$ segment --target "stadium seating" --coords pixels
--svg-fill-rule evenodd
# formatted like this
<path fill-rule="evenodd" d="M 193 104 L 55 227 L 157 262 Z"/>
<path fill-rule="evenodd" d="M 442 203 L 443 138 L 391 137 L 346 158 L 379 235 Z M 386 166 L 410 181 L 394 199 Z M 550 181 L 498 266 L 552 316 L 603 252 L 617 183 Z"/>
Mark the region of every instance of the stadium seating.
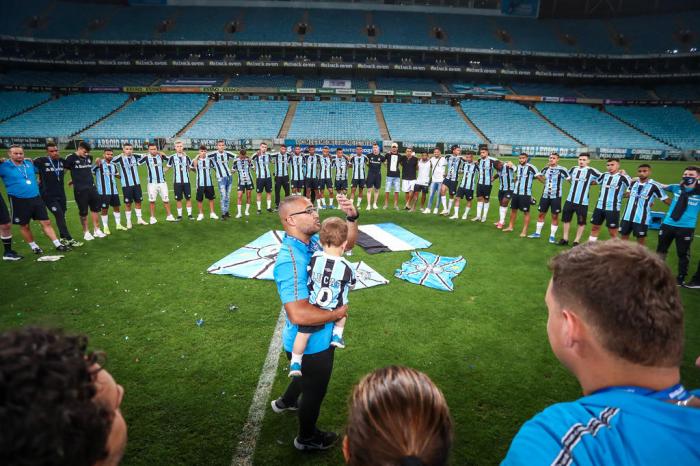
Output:
<path fill-rule="evenodd" d="M 377 11 L 373 11 L 372 16 L 373 24 L 378 28 L 376 42 L 380 44 L 412 45 L 421 46 L 436 46 L 441 45 L 441 42 L 431 36 L 431 28 L 426 15 L 422 13 L 405 13 L 397 14 L 393 12 Z"/>
<path fill-rule="evenodd" d="M 305 101 L 299 103 L 288 134 L 288 138 L 339 139 L 353 139 L 364 140 L 381 138 L 372 104 L 361 102 L 354 103 L 338 102 Z"/>
<path fill-rule="evenodd" d="M 327 79 L 350 80 L 351 82 L 351 87 L 354 89 L 369 89 L 369 80 L 364 78 L 353 78 L 349 77 L 341 78 L 319 77 L 314 77 L 312 78 L 304 78 L 303 85 L 305 87 L 311 87 L 322 88 L 325 80 Z"/>
<path fill-rule="evenodd" d="M 411 78 L 399 78 L 379 77 L 375 80 L 377 89 L 393 89 L 419 91 L 444 92 L 444 89 L 435 81 L 431 79 Z"/>
<path fill-rule="evenodd" d="M 416 142 L 437 142 L 477 144 L 483 142 L 458 113 L 455 108 L 448 105 L 430 104 L 408 104 L 386 103 L 381 105 L 384 116 L 390 135 L 393 140 Z"/>
<path fill-rule="evenodd" d="M 510 39 L 509 47 L 514 49 L 521 50 L 530 50 L 547 52 L 570 53 L 574 51 L 573 47 L 558 39 L 550 21 L 541 21 L 536 19 L 508 17 L 503 17 L 496 20 L 496 28 L 506 32 Z"/>
<path fill-rule="evenodd" d="M 229 100 L 220 100 L 212 105 L 202 117 L 185 133 L 183 137 L 212 139 L 217 138 L 232 139 L 255 138 L 271 139 L 277 137 L 288 110 L 289 104 L 285 101 L 271 101 L 259 100 L 255 101 Z"/>
<path fill-rule="evenodd" d="M 652 96 L 645 90 L 639 86 L 631 85 L 585 85 L 574 88 L 582 95 L 590 98 L 609 99 L 638 100 L 652 100 Z"/>
<path fill-rule="evenodd" d="M 23 0 L 2 0 L 2 14 L 0 14 L 0 30 L 4 34 L 22 36 L 31 36 L 31 29 L 27 26 L 30 19 L 46 9 L 51 0 L 38 0 L 30 2 Z"/>
<path fill-rule="evenodd" d="M 236 19 L 240 12 L 237 8 L 205 7 L 177 7 L 172 9 L 172 13 L 169 17 L 172 23 L 168 30 L 157 34 L 159 39 L 164 40 L 176 41 L 187 40 L 206 40 L 211 41 L 236 40 L 235 34 L 226 33 L 225 26 Z"/>
<path fill-rule="evenodd" d="M 73 94 L 49 102 L 8 120 L 0 124 L 0 135 L 4 136 L 25 137 L 66 137 L 76 133 L 113 111 L 125 102 L 128 98 L 127 94 L 115 93 L 100 93 L 98 94 Z"/>
<path fill-rule="evenodd" d="M 304 38 L 304 42 L 315 43 L 341 43 L 366 44 L 368 40 L 365 30 L 367 24 L 365 12 L 348 10 L 342 12 L 342 21 L 338 22 L 338 12 L 333 10 L 322 10 L 310 9 L 308 12 L 308 23 L 309 27 Z"/>
<path fill-rule="evenodd" d="M 51 94 L 43 92 L 6 91 L 8 92 L 0 92 L 0 120 L 4 120 L 40 103 L 49 99 Z"/>
<path fill-rule="evenodd" d="M 44 86 L 48 87 L 57 86 L 75 86 L 87 76 L 83 74 L 71 72 L 49 72 L 25 70 L 14 70 L 0 76 L 0 84 L 17 85 Z"/>
<path fill-rule="evenodd" d="M 202 108 L 207 102 L 208 98 L 206 94 L 164 94 L 147 95 L 128 105 L 121 111 L 84 132 L 79 136 L 95 138 L 141 138 L 150 140 L 162 137 L 172 137 L 186 125 Z"/>
<path fill-rule="evenodd" d="M 94 3 L 83 3 L 74 7 L 68 6 L 65 2 L 61 2 L 57 7 L 51 8 L 45 24 L 32 31 L 33 36 L 39 38 L 78 39 L 86 39 L 90 37 L 91 23 L 98 21 L 104 22 L 98 28 L 107 26 L 107 20 L 118 11 L 118 7 L 112 4 L 101 5 Z M 117 29 L 123 29 L 126 24 L 131 35 L 134 31 L 131 23 L 112 23 L 108 26 Z M 132 9 L 131 15 L 135 14 Z"/>
<path fill-rule="evenodd" d="M 230 79 L 228 85 L 234 87 L 265 87 L 269 88 L 290 87 L 296 87 L 296 78 L 288 75 L 236 75 Z"/>
<path fill-rule="evenodd" d="M 700 86 L 696 83 L 683 83 L 679 84 L 660 84 L 655 87 L 655 92 L 659 98 L 663 99 L 686 100 L 700 100 Z"/>
<path fill-rule="evenodd" d="M 443 45 L 453 47 L 466 47 L 488 49 L 508 49 L 508 46 L 497 38 L 493 19 L 489 17 L 460 15 L 432 15 L 433 18 L 432 25 L 440 27 L 445 31 L 447 37 Z"/>
<path fill-rule="evenodd" d="M 152 84 L 156 81 L 157 77 L 153 74 L 131 73 L 125 73 L 121 74 L 102 74 L 89 76 L 80 82 L 80 86 L 85 87 L 113 87 L 136 86 L 148 86 Z"/>
<path fill-rule="evenodd" d="M 550 83 L 512 83 L 510 86 L 516 94 L 523 95 L 549 96 L 560 97 L 573 97 L 577 96 L 576 91 L 566 85 Z"/>
<path fill-rule="evenodd" d="M 681 149 L 700 149 L 700 122 L 686 109 L 679 107 L 649 107 L 607 106 L 606 110 L 639 129 L 665 142 Z"/>
<path fill-rule="evenodd" d="M 571 36 L 575 41 L 572 52 L 577 53 L 618 54 L 624 53 L 624 49 L 615 45 L 612 40 L 611 34 L 605 23 L 599 19 L 557 19 L 553 21 L 554 23 L 553 27 L 560 37 L 567 35 Z"/>
<path fill-rule="evenodd" d="M 623 36 L 627 45 L 625 48 L 630 53 L 663 53 L 669 49 L 676 49 L 680 48 L 680 44 L 674 40 L 673 34 L 678 30 L 677 22 L 678 18 L 674 15 L 655 15 L 651 24 L 648 17 L 611 18 L 608 22 L 615 32 Z"/>
<path fill-rule="evenodd" d="M 242 18 L 242 29 L 233 35 L 233 40 L 243 41 L 264 42 L 298 42 L 300 38 L 295 29 L 296 24 L 302 20 L 302 10 L 290 8 L 276 8 L 273 10 L 266 8 L 245 8 Z"/>
<path fill-rule="evenodd" d="M 502 144 L 551 146 L 560 147 L 578 147 L 577 141 L 572 140 L 550 125 L 544 120 L 521 104 L 507 101 L 475 100 L 464 100 L 461 104 L 464 111 L 472 121 L 492 142 Z"/>
<path fill-rule="evenodd" d="M 567 104 L 542 103 L 536 105 L 537 109 L 552 122 L 588 146 L 596 147 L 638 149 L 668 149 L 669 147 L 633 129 L 604 112 L 585 105 Z"/>
<path fill-rule="evenodd" d="M 103 40 L 156 40 L 156 29 L 159 24 L 170 17 L 172 10 L 165 8 L 154 6 L 120 6 L 114 10 L 104 26 L 97 29 L 90 34 L 90 39 Z M 69 29 L 68 23 L 64 23 L 61 27 Z M 80 8 L 84 8 L 81 4 Z"/>

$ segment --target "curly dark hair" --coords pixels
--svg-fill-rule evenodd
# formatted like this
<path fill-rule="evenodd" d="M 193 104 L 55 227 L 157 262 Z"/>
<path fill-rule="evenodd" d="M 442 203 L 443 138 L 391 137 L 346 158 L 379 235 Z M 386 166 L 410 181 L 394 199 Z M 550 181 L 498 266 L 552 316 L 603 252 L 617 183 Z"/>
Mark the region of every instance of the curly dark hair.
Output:
<path fill-rule="evenodd" d="M 92 367 L 98 360 L 98 354 L 86 351 L 88 340 L 86 336 L 67 336 L 62 331 L 36 328 L 28 328 L 0 333 L 0 445 L 0 465 L 58 465 L 87 466 L 107 457 L 106 445 L 113 417 L 111 409 L 93 400 L 97 390 L 94 384 L 96 372 Z"/>

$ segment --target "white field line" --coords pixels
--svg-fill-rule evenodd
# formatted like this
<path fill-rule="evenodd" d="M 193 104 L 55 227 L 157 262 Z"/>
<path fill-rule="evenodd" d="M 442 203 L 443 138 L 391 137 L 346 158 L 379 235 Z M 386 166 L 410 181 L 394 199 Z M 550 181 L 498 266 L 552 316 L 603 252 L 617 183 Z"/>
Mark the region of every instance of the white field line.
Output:
<path fill-rule="evenodd" d="M 249 410 L 248 417 L 243 427 L 236 450 L 231 462 L 231 466 L 249 466 L 253 464 L 253 457 L 256 447 L 257 440 L 265 413 L 268 407 L 268 400 L 274 380 L 282 346 L 282 340 L 281 335 L 285 320 L 285 313 L 282 307 L 269 347 L 268 351 Z"/>

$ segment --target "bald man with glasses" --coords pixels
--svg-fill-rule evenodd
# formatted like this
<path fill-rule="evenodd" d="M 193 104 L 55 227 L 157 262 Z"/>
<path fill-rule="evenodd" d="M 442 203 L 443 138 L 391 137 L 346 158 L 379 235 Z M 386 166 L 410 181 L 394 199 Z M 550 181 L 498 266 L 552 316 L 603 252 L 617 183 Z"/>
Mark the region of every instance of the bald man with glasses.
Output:
<path fill-rule="evenodd" d="M 298 411 L 299 430 L 293 446 L 300 450 L 324 450 L 332 447 L 338 439 L 337 433 L 318 430 L 316 423 L 333 369 L 334 349 L 331 345 L 333 322 L 347 315 L 347 305 L 332 311 L 324 310 L 309 303 L 308 276 L 307 268 L 314 252 L 322 250 L 318 236 L 321 225 L 317 210 L 306 197 L 292 195 L 285 198 L 280 204 L 279 215 L 286 234 L 282 242 L 273 273 L 286 316 L 286 320 L 282 335 L 284 349 L 289 360 L 299 326 L 324 325 L 323 329 L 310 335 L 302 361 L 304 369 L 303 376 L 294 378 L 283 395 L 279 399 L 272 401 L 273 412 Z M 348 227 L 347 250 L 351 250 L 357 237 L 359 214 L 352 202 L 343 195 L 337 195 L 338 208 L 345 213 Z"/>

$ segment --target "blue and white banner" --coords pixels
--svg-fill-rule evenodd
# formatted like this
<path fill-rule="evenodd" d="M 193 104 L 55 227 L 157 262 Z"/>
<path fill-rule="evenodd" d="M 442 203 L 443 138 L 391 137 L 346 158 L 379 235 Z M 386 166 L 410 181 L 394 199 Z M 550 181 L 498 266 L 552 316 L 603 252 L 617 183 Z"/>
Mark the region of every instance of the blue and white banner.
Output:
<path fill-rule="evenodd" d="M 420 285 L 444 291 L 452 291 L 454 287 L 452 279 L 462 272 L 466 265 L 466 261 L 462 256 L 452 257 L 440 256 L 432 253 L 419 251 L 421 252 L 412 252 L 412 258 L 402 264 L 401 268 L 396 270 L 395 276 L 403 280 Z"/>
<path fill-rule="evenodd" d="M 432 243 L 418 236 L 398 225 L 391 223 L 360 225 L 356 244 L 364 249 L 369 254 L 374 254 L 382 252 L 409 251 L 426 248 L 430 247 Z"/>
<path fill-rule="evenodd" d="M 273 280 L 273 270 L 285 232 L 279 231 L 270 231 L 260 236 L 253 241 L 233 252 L 210 266 L 206 272 L 221 275 L 231 275 L 235 277 L 265 280 Z M 388 280 L 364 262 L 351 263 L 356 274 L 356 284 L 353 290 L 362 289 L 389 283 Z"/>

